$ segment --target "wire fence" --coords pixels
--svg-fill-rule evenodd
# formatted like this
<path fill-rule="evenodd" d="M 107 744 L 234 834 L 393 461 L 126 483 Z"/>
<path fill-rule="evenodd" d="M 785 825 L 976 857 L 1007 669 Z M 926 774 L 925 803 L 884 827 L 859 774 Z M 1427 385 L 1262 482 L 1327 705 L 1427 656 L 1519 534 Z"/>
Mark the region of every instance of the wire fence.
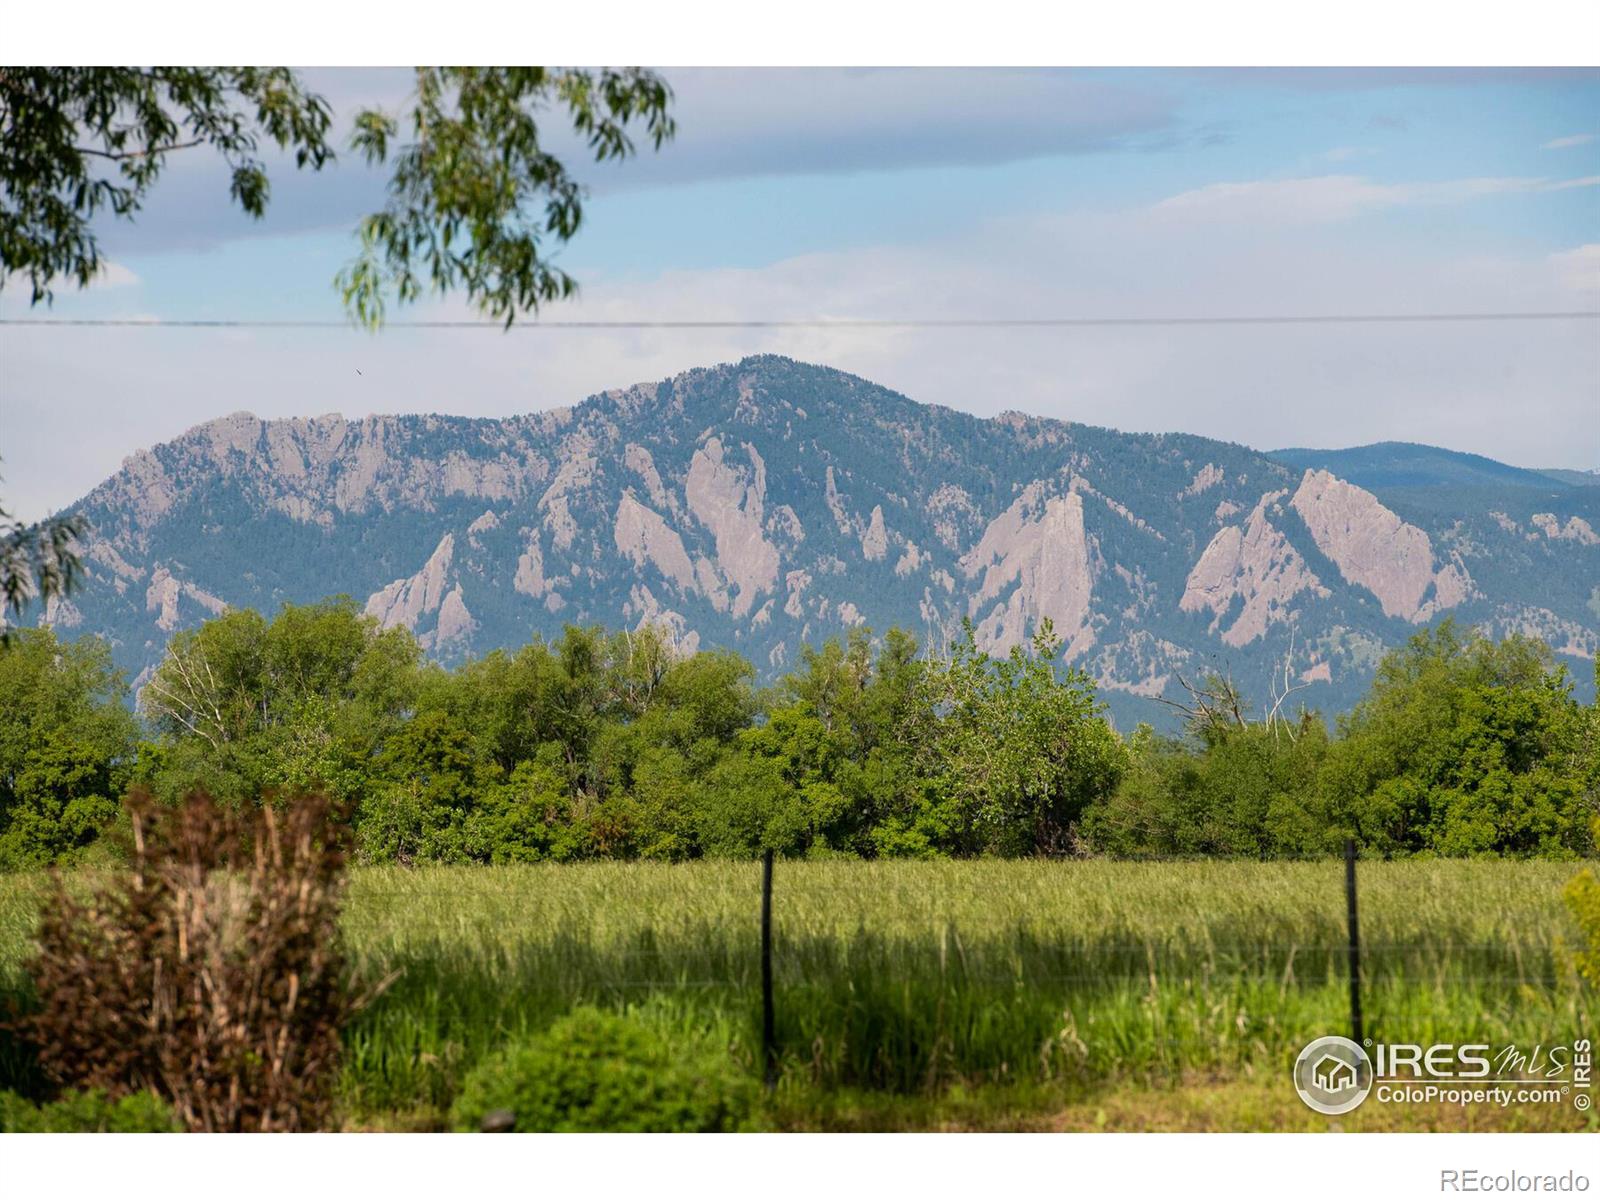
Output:
<path fill-rule="evenodd" d="M 1003 1083 L 1095 1088 L 1110 1080 L 1227 1079 L 1286 1071 L 1311 1039 L 1337 1033 L 1379 1043 L 1481 1042 L 1527 1049 L 1593 1036 L 1594 997 L 1570 964 L 1555 886 L 1571 876 L 1571 864 L 1350 865 L 1328 858 L 1255 872 L 1251 862 L 1197 864 L 1193 872 L 1163 865 L 1101 862 L 892 864 L 767 860 L 755 863 L 365 869 L 352 874 L 341 936 L 357 979 L 397 978 L 346 1031 L 351 1076 L 365 1095 L 400 1108 L 425 1095 L 448 1104 L 462 1068 L 519 1037 L 537 1036 L 578 1005 L 646 1012 L 699 1036 L 713 1029 L 746 1068 L 772 1088 L 839 1088 L 934 1095 L 951 1085 Z M 20 943 L 49 890 L 42 878 L 0 915 L 0 939 Z M 1535 885 L 1508 915 L 1483 883 L 1507 878 Z M 1436 896 L 1410 892 L 1414 880 L 1466 879 Z M 0 997 L 21 978 L 0 970 Z"/>
<path fill-rule="evenodd" d="M 1116 925 L 1066 924 L 1045 913 L 1023 928 L 1009 906 L 985 923 L 968 887 L 917 889 L 889 876 L 809 864 L 791 874 L 769 855 L 756 867 L 718 870 L 715 895 L 670 883 L 654 892 L 644 925 L 637 912 L 607 908 L 629 894 L 602 866 L 586 903 L 555 903 L 527 916 L 538 932 L 521 929 L 515 900 L 462 920 L 459 893 L 436 897 L 467 941 L 449 960 L 475 972 L 473 933 L 497 942 L 508 986 L 534 989 L 552 1012 L 578 1002 L 636 1003 L 656 993 L 706 997 L 726 1011 L 748 1013 L 759 1036 L 759 1067 L 769 1086 L 789 1070 L 870 1079 L 878 1071 L 904 1081 L 948 1062 L 981 1073 L 1017 1064 L 1017 1047 L 1032 1044 L 1046 1059 L 1092 1053 L 1107 1061 L 1188 1067 L 1275 1059 L 1328 1032 L 1375 1038 L 1474 1037 L 1483 1030 L 1551 1038 L 1587 1020 L 1588 1005 L 1556 929 L 1537 927 L 1499 939 L 1445 927 L 1435 936 L 1392 928 L 1408 918 L 1389 892 L 1372 938 L 1362 937 L 1359 879 L 1352 846 L 1339 895 L 1340 862 L 1315 859 L 1319 891 L 1284 918 L 1306 922 L 1308 937 L 1288 935 L 1272 921 L 1274 898 L 1262 896 L 1257 926 L 1241 921 L 1238 911 L 1207 915 L 1200 898 L 1167 929 L 1155 915 L 1144 935 Z M 418 892 L 377 877 L 358 888 L 368 929 L 386 928 L 387 911 L 418 902 Z M 440 946 L 439 926 L 422 921 L 411 949 L 423 960 Z"/>

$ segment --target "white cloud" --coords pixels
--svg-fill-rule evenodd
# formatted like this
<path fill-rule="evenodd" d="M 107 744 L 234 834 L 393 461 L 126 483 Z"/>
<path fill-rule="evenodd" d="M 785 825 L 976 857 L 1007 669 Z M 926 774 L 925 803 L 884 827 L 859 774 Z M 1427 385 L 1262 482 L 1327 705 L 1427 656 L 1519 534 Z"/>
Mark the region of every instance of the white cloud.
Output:
<path fill-rule="evenodd" d="M 1206 131 L 1184 126 L 1170 90 L 1133 79 L 1114 81 L 1070 69 L 872 68 L 669 68 L 662 71 L 673 88 L 677 136 L 657 154 L 647 149 L 623 162 L 594 165 L 579 136 L 552 112 L 541 124 L 541 142 L 599 194 L 719 179 L 869 172 L 920 167 L 994 165 L 1046 157 L 1174 148 L 1205 140 Z M 321 172 L 295 170 L 291 155 L 268 145 L 262 155 L 272 180 L 272 200 L 262 221 L 249 217 L 228 200 L 229 168 L 215 155 L 176 156 L 134 222 L 101 221 L 104 243 L 127 257 L 174 249 L 205 249 L 233 239 L 353 227 L 362 215 L 383 204 L 388 173 L 347 152 Z M 306 71 L 307 84 L 332 102 L 339 145 L 355 110 L 369 103 L 399 113 L 415 83 L 409 68 L 323 68 Z"/>
<path fill-rule="evenodd" d="M 1551 255 L 1549 260 L 1562 284 L 1576 292 L 1600 293 L 1600 243 L 1588 243 L 1570 250 Z"/>
<path fill-rule="evenodd" d="M 1152 211 L 1163 216 L 1191 219 L 1251 222 L 1261 221 L 1315 223 L 1340 221 L 1385 209 L 1406 206 L 1454 204 L 1494 195 L 1545 193 L 1600 185 L 1600 175 L 1563 180 L 1540 177 L 1485 177 L 1431 182 L 1387 184 L 1351 174 L 1214 183 L 1169 197 L 1152 206 Z"/>
<path fill-rule="evenodd" d="M 1596 140 L 1598 135 L 1594 133 L 1582 133 L 1553 139 L 1543 144 L 1541 148 L 1548 150 L 1566 149 L 1584 145 Z"/>
<path fill-rule="evenodd" d="M 1 330 L 4 498 L 29 517 L 69 502 L 111 473 L 127 453 L 240 407 L 268 416 L 436 411 L 489 417 L 572 403 L 592 393 L 758 352 L 776 352 L 849 370 L 917 398 L 990 416 L 1008 408 L 1131 430 L 1180 430 L 1262 446 L 1408 440 L 1448 445 L 1531 466 L 1591 465 L 1600 458 L 1592 412 L 1600 349 L 1591 321 L 1543 323 L 1064 329 L 887 329 L 837 328 L 436 331 L 393 329 L 377 337 L 343 330 Z M 1069 212 L 992 222 L 946 240 L 799 256 L 760 268 L 680 270 L 644 280 L 589 278 L 580 301 L 550 310 L 549 320 L 1144 316 L 1567 309 L 1600 278 L 1600 242 L 1556 254 L 1447 256 L 1414 237 L 1276 222 L 1193 227 L 1148 210 L 1114 215 Z"/>
<path fill-rule="evenodd" d="M 1373 156 L 1379 152 L 1375 149 L 1369 147 L 1349 146 L 1333 147 L 1317 156 L 1322 160 L 1330 162 L 1343 162 Z"/>
<path fill-rule="evenodd" d="M 1356 176 L 1333 175 L 1305 178 L 1214 183 L 1171 196 L 1152 206 L 1152 211 L 1163 216 L 1255 221 L 1263 218 L 1318 222 L 1343 219 L 1397 203 L 1394 187 Z"/>
<path fill-rule="evenodd" d="M 133 271 L 120 263 L 109 259 L 102 259 L 98 271 L 84 288 L 80 289 L 75 278 L 68 275 L 57 275 L 51 279 L 49 285 L 58 294 L 79 294 L 86 290 L 103 291 L 138 286 L 141 281 Z M 31 287 L 28 276 L 22 272 L 12 272 L 0 276 L 0 307 L 9 313 L 15 305 L 28 306 L 31 295 Z"/>
<path fill-rule="evenodd" d="M 103 260 L 99 271 L 89 286 L 101 289 L 109 289 L 136 286 L 140 283 L 140 279 L 132 270 L 121 264 L 110 260 Z"/>

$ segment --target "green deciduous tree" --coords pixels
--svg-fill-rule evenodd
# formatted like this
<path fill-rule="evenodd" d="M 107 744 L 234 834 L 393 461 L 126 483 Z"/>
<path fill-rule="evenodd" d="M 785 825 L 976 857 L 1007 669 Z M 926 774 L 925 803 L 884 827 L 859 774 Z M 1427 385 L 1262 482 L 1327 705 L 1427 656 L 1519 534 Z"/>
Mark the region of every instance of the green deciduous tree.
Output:
<path fill-rule="evenodd" d="M 114 817 L 131 769 L 136 732 L 135 721 L 122 702 L 127 688 L 112 664 L 109 647 L 94 637 L 63 644 L 50 629 L 20 630 L 0 651 L 0 869 L 51 864 L 88 845 Z"/>
<path fill-rule="evenodd" d="M 796 803 L 773 827 L 788 829 L 791 844 L 780 845 L 767 838 L 773 849 L 900 855 L 936 854 L 944 843 L 939 830 L 928 828 L 929 792 L 913 767 L 917 740 L 930 726 L 917 719 L 931 699 L 919 688 L 925 666 L 913 637 L 897 628 L 888 631 L 874 659 L 871 632 L 857 627 L 842 641 L 830 640 L 819 649 L 805 648 L 800 669 L 784 681 L 781 699 L 771 707 L 766 723 L 741 735 L 743 752 L 765 761 L 782 773 Z"/>
<path fill-rule="evenodd" d="M 927 676 L 936 715 L 932 734 L 922 739 L 920 769 L 933 780 L 957 853 L 1063 853 L 1075 849 L 1077 826 L 1089 805 L 1111 794 L 1127 765 L 1126 747 L 1104 718 L 1091 679 L 1080 670 L 1059 671 L 1055 662 L 1061 643 L 1046 617 L 1028 645 L 1014 647 L 1005 659 L 992 659 L 977 649 L 970 622 L 946 661 L 935 661 Z"/>
<path fill-rule="evenodd" d="M 479 796 L 494 776 L 476 752 L 469 732 L 446 711 L 434 708 L 405 723 L 389 741 L 373 768 L 384 780 L 370 791 L 359 812 L 360 850 L 370 860 L 408 863 L 419 860 L 460 863 L 486 857 L 470 840 L 467 827 Z"/>
<path fill-rule="evenodd" d="M 342 599 L 284 609 L 272 619 L 236 610 L 176 636 L 142 693 L 153 734 L 130 764 L 134 730 L 102 644 L 62 647 L 48 631 L 27 631 L 0 664 L 0 855 L 11 864 L 51 861 L 86 845 L 111 816 L 129 773 L 169 799 L 202 784 L 236 804 L 321 787 L 354 809 L 358 847 L 369 862 L 513 862 L 754 856 L 767 848 L 791 856 L 1053 855 L 1295 857 L 1333 853 L 1347 835 L 1380 854 L 1573 856 L 1591 851 L 1590 819 L 1600 810 L 1600 707 L 1580 707 L 1544 645 L 1519 637 L 1497 643 L 1444 623 L 1386 658 L 1370 693 L 1333 736 L 1317 713 L 1255 721 L 1236 687 L 1215 677 L 1192 689 L 1188 729 L 1176 738 L 1142 727 L 1126 742 L 1108 724 L 1090 678 L 1058 664 L 1060 645 L 1048 623 L 999 660 L 982 653 L 970 626 L 946 654 L 925 654 L 899 629 L 877 640 L 864 628 L 803 652 L 799 670 L 758 694 L 749 662 L 729 651 L 682 652 L 660 628 L 614 633 L 570 626 L 561 637 L 447 668 L 423 664 L 409 632 L 383 629 Z"/>
<path fill-rule="evenodd" d="M 1326 725 L 1313 713 L 1304 713 L 1295 723 L 1208 723 L 1203 735 L 1193 730 L 1187 737 L 1165 737 L 1142 725 L 1130 740 L 1130 768 L 1113 795 L 1090 808 L 1084 823 L 1085 838 L 1096 852 L 1128 857 L 1159 856 L 1292 857 L 1327 853 L 1338 839 L 1326 824 L 1317 790 L 1319 773 L 1329 745 Z"/>
<path fill-rule="evenodd" d="M 1586 713 L 1572 697 L 1570 680 L 1543 643 L 1515 634 L 1497 643 L 1447 620 L 1385 657 L 1367 697 L 1340 723 L 1342 735 L 1331 751 L 1322 782 L 1330 823 L 1344 827 L 1368 846 L 1387 853 L 1546 855 L 1587 851 L 1592 844 L 1588 822 L 1595 812 L 1595 793 L 1581 776 Z"/>
<path fill-rule="evenodd" d="M 165 657 L 142 690 L 141 706 L 164 741 L 161 750 L 141 759 L 141 776 L 161 795 L 171 798 L 201 786 L 219 798 L 242 804 L 270 790 L 327 789 L 337 800 L 358 800 L 388 739 L 402 728 L 414 702 L 420 650 L 408 630 L 382 629 L 345 597 L 313 605 L 285 606 L 271 622 L 252 610 L 235 610 L 172 637 Z"/>
<path fill-rule="evenodd" d="M 1567 676 L 1544 643 L 1514 634 L 1499 643 L 1447 620 L 1385 656 L 1367 696 L 1340 721 L 1333 739 L 1321 719 L 1303 711 L 1296 721 L 1252 722 L 1235 688 L 1215 677 L 1194 690 L 1186 738 L 1165 738 L 1143 729 L 1133 738 L 1133 767 L 1113 798 L 1091 812 L 1085 828 L 1095 850 L 1118 855 L 1213 855 L 1269 857 L 1329 854 L 1348 836 L 1383 855 L 1469 855 L 1566 856 L 1592 850 L 1591 819 L 1600 809 L 1596 756 L 1600 730 L 1594 710 L 1575 703 Z"/>

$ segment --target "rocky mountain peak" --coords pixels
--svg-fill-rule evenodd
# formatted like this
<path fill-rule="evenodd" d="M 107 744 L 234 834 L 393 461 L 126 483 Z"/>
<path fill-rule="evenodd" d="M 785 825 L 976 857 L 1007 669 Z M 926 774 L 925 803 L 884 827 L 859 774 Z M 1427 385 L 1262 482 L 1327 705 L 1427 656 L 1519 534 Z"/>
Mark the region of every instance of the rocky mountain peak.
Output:
<path fill-rule="evenodd" d="M 91 521 L 85 590 L 46 618 L 108 636 L 132 675 L 156 661 L 169 634 L 233 604 L 264 608 L 343 592 L 383 623 L 411 628 L 432 654 L 451 659 L 557 632 L 565 622 L 668 626 L 682 647 L 728 645 L 771 675 L 794 663 L 803 646 L 852 628 L 901 626 L 942 645 L 969 620 L 980 645 L 998 654 L 1024 642 L 1047 616 L 1065 641 L 1064 659 L 1093 673 L 1123 719 L 1147 715 L 1178 672 L 1225 665 L 1244 685 L 1267 678 L 1293 641 L 1294 670 L 1316 681 L 1309 702 L 1336 709 L 1360 691 L 1382 648 L 1446 612 L 1496 630 L 1536 631 L 1575 659 L 1594 655 L 1600 631 L 1600 488 L 1512 486 L 1454 494 L 1360 486 L 1319 465 L 1293 469 L 1246 448 L 1182 434 L 1136 435 L 1012 413 L 992 420 L 914 401 L 847 373 L 764 354 L 600 394 L 570 408 L 491 420 L 436 415 L 265 419 L 234 413 L 136 455 L 76 507 Z"/>

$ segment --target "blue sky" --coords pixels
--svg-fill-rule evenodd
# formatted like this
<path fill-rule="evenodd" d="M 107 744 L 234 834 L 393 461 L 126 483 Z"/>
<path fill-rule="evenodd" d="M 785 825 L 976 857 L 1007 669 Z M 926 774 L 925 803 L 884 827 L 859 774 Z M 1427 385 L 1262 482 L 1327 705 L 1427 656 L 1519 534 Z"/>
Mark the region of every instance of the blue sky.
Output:
<path fill-rule="evenodd" d="M 1600 308 L 1600 71 L 671 70 L 681 134 L 659 154 L 582 172 L 593 188 L 584 230 L 560 260 L 584 285 L 580 301 L 549 310 L 551 319 L 1204 315 Z M 1529 465 L 1600 466 L 1600 326 L 1572 321 L 1542 325 L 1003 331 L 844 330 L 516 332 L 0 328 L 0 496 L 27 517 L 72 501 L 139 448 L 241 407 L 265 416 L 438 410 L 488 416 L 572 403 L 592 392 L 754 352 L 776 351 L 853 370 L 918 398 L 990 415 L 1010 408 L 1131 429 L 1179 429 L 1262 446 L 1425 440 Z M 100 227 L 113 270 L 87 293 L 59 292 L 52 315 L 275 319 L 339 317 L 331 278 L 351 251 L 354 221 L 380 201 L 382 180 L 350 159 L 316 177 L 278 165 L 269 217 L 256 224 L 229 208 L 221 169 L 203 159 L 177 159 L 139 221 Z M 406 71 L 307 71 L 342 114 L 359 103 L 404 101 Z M 14 283 L 0 291 L 0 314 L 27 315 L 26 294 Z M 394 315 L 465 315 L 453 301 Z"/>

